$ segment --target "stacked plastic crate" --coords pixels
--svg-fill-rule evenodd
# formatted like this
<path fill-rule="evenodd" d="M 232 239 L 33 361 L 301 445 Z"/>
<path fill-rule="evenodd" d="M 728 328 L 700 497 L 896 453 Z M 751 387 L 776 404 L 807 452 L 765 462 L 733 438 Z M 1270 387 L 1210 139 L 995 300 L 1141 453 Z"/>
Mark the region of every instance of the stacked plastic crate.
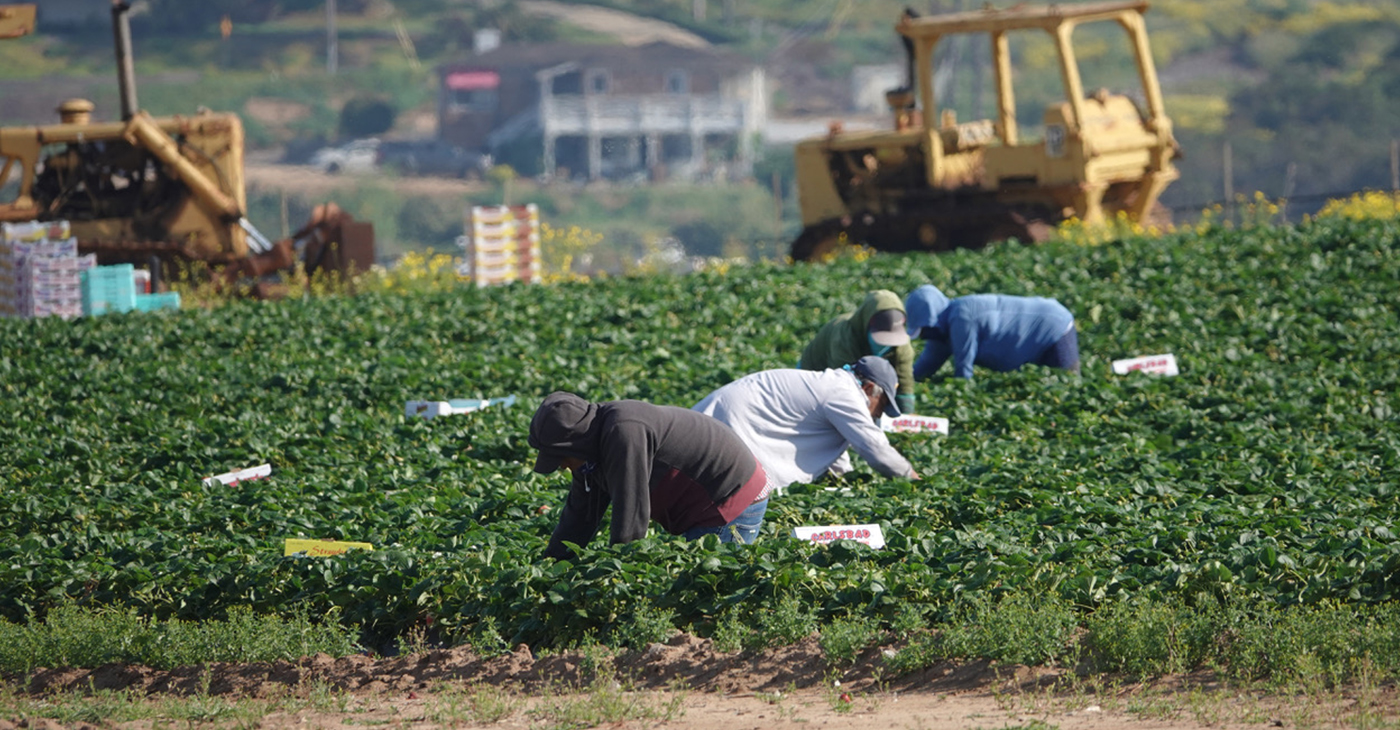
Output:
<path fill-rule="evenodd" d="M 134 267 L 130 264 L 113 265 L 96 267 L 83 273 L 81 279 L 81 305 L 83 314 L 93 316 L 116 312 L 129 312 L 136 308 L 136 294 L 134 278 Z"/>
<path fill-rule="evenodd" d="M 538 209 L 535 204 L 515 206 L 472 206 L 468 234 L 458 240 L 466 250 L 466 259 L 459 273 L 462 277 L 472 279 L 479 287 L 518 281 L 537 283 L 542 280 L 542 267 Z"/>
<path fill-rule="evenodd" d="M 78 256 L 77 244 L 67 221 L 0 223 L 0 315 L 15 317 L 39 317 L 48 316 L 75 317 L 82 314 L 82 294 L 80 282 L 82 273 L 95 265 L 95 256 Z"/>
<path fill-rule="evenodd" d="M 118 264 L 91 268 L 81 273 L 82 313 L 88 316 L 135 311 L 145 312 L 163 309 L 180 309 L 180 295 L 174 292 L 162 293 L 145 293 L 149 280 L 149 272 L 136 269 L 130 264 Z"/>

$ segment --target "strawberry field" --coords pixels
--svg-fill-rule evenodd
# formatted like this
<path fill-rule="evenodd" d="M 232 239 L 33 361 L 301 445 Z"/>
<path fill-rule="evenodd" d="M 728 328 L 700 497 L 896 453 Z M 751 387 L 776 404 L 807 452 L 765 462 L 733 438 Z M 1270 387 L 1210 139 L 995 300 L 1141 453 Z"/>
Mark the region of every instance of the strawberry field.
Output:
<path fill-rule="evenodd" d="M 815 626 L 856 616 L 907 627 L 948 617 L 960 597 L 1050 596 L 1084 615 L 1112 603 L 1236 599 L 1283 607 L 1324 602 L 1375 604 L 1399 599 L 1400 351 L 1400 224 L 1325 218 L 1293 227 L 1219 228 L 1084 247 L 1062 244 L 793 266 L 763 265 L 687 276 L 228 305 L 217 309 L 75 320 L 0 321 L 0 618 L 23 623 L 62 605 L 121 606 L 163 618 L 219 618 L 233 609 L 324 612 L 380 641 L 424 628 L 442 635 L 557 644 L 657 621 L 707 636 L 722 622 L 794 610 Z M 863 467 L 842 482 L 795 487 L 774 501 L 757 545 L 689 543 L 663 534 L 613 549 L 600 539 L 575 565 L 539 559 L 564 495 L 564 477 L 534 475 L 525 435 L 534 404 L 552 390 L 690 406 L 714 388 L 754 370 L 790 366 L 815 329 L 877 287 L 903 292 L 933 282 L 950 295 L 991 292 L 1057 297 L 1078 315 L 1083 376 L 1039 368 L 920 383 L 919 412 L 952 419 L 949 436 L 895 435 L 921 480 L 882 479 Z M 889 545 L 878 552 L 848 542 L 821 548 L 786 538 L 796 525 L 881 523 Z M 427 421 L 403 416 L 404 401 L 513 395 L 515 407 Z M 291 536 L 370 542 L 376 549 L 327 558 L 282 557 L 282 540 Z M 1111 359 L 1171 352 L 1182 366 L 1178 377 L 1110 374 Z M 203 477 L 261 463 L 274 467 L 268 479 L 206 488 Z"/>

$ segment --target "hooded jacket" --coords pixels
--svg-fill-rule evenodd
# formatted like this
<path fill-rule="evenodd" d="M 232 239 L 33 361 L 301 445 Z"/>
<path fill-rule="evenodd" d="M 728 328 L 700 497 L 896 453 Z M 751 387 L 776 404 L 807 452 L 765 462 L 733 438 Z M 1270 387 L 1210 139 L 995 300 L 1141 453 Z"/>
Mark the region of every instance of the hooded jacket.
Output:
<path fill-rule="evenodd" d="M 766 476 L 753 455 L 730 429 L 713 418 L 685 409 L 628 400 L 591 403 L 572 393 L 557 392 L 546 397 L 532 419 L 528 443 L 550 458 L 577 457 L 586 463 L 575 474 L 557 526 L 544 556 L 564 559 L 570 556 L 564 541 L 586 546 L 595 536 L 608 505 L 613 507 L 610 532 L 612 545 L 644 538 L 651 519 L 675 535 L 696 527 L 718 527 L 729 523 L 750 505 L 766 496 Z"/>
<path fill-rule="evenodd" d="M 951 300 L 933 285 L 922 285 L 906 299 L 907 325 L 910 336 L 926 340 L 924 348 L 913 368 L 913 375 L 920 379 L 929 378 L 952 356 L 955 377 L 972 378 L 974 365 L 1001 371 L 1013 370 L 1036 360 L 1049 348 L 1057 343 L 1073 326 L 1074 318 L 1067 308 L 1054 299 L 993 294 L 968 295 Z"/>
<path fill-rule="evenodd" d="M 893 309 L 905 312 L 904 305 L 893 291 L 877 290 L 868 293 L 861 305 L 854 312 L 837 316 L 821 328 L 815 337 L 803 350 L 799 364 L 801 370 L 816 370 L 837 369 L 855 362 L 861 357 L 873 354 L 868 335 L 869 322 L 877 312 Z M 905 344 L 893 348 L 885 356 L 895 368 L 898 380 L 898 395 L 912 397 L 914 393 L 913 350 L 911 345 Z"/>

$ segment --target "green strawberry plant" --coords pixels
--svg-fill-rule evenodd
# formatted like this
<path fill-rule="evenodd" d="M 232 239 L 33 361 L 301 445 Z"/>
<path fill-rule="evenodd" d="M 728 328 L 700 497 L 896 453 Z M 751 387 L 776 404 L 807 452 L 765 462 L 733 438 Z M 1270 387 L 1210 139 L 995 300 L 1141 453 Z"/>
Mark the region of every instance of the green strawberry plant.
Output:
<path fill-rule="evenodd" d="M 1140 599 L 1242 598 L 1283 606 L 1333 601 L 1372 604 L 1400 599 L 1400 542 L 1395 533 L 1400 436 L 1396 415 L 1400 224 L 1325 218 L 1290 227 L 1185 232 L 1084 248 L 1061 244 L 790 266 L 759 264 L 726 272 L 416 294 L 235 303 L 218 309 L 37 321 L 0 320 L 0 618 L 24 622 L 63 604 L 130 606 L 157 618 L 223 618 L 233 609 L 331 611 L 378 642 L 425 624 L 465 637 L 488 627 L 507 641 L 557 645 L 625 629 L 639 611 L 670 611 L 678 628 L 707 633 L 725 620 L 795 606 L 821 622 L 872 617 L 887 628 L 915 617 L 950 617 L 960 596 L 1053 595 L 1084 611 Z M 690 406 L 714 388 L 751 371 L 790 366 L 816 328 L 876 287 L 905 292 L 927 281 L 953 296 L 984 291 L 1057 297 L 1076 313 L 1084 359 L 1081 377 L 1035 367 L 963 381 L 941 376 L 919 385 L 919 411 L 952 419 L 948 436 L 894 435 L 895 444 L 916 463 L 921 480 L 881 479 L 863 468 L 837 483 L 795 486 L 772 503 L 760 542 L 750 547 L 687 542 L 662 534 L 618 548 L 597 539 L 574 564 L 540 560 L 566 486 L 563 477 L 534 475 L 525 435 L 534 404 L 553 390 Z M 882 524 L 889 544 L 879 552 L 849 543 L 818 547 L 785 538 L 796 525 L 868 522 Z M 518 395 L 515 407 L 426 421 L 402 415 L 406 399 Z M 283 557 L 283 538 L 365 540 L 376 549 L 330 558 Z M 1111 359 L 1164 352 L 1178 356 L 1180 377 L 1111 376 Z M 203 477 L 265 462 L 274 465 L 270 479 L 205 487 Z"/>

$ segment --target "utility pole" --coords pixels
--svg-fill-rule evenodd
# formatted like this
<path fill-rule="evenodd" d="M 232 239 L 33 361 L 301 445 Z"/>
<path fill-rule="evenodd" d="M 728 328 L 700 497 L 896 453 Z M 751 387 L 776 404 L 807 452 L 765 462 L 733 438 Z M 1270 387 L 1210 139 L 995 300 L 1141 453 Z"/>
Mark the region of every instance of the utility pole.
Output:
<path fill-rule="evenodd" d="M 231 52 L 229 40 L 232 32 L 232 23 L 229 14 L 224 14 L 221 19 L 220 24 L 220 33 L 221 37 L 220 50 L 220 63 L 222 68 L 227 68 L 230 66 Z"/>
<path fill-rule="evenodd" d="M 338 35 L 336 23 L 337 12 L 336 7 L 336 0 L 326 0 L 327 59 L 326 63 L 327 73 L 332 76 L 336 75 L 338 70 Z"/>
<path fill-rule="evenodd" d="M 1234 210 L 1234 188 L 1232 154 L 1232 149 L 1230 141 L 1225 141 L 1222 150 L 1223 168 L 1225 208 L 1226 220 L 1233 220 Z"/>
<path fill-rule="evenodd" d="M 1287 208 L 1289 199 L 1293 194 L 1295 188 L 1296 180 L 1297 166 L 1296 162 L 1289 162 L 1286 168 L 1285 181 L 1280 207 L 1280 212 L 1281 218 L 1284 223 L 1288 222 Z"/>
<path fill-rule="evenodd" d="M 1391 183 L 1393 192 L 1400 192 L 1400 140 L 1392 139 L 1390 147 Z"/>

